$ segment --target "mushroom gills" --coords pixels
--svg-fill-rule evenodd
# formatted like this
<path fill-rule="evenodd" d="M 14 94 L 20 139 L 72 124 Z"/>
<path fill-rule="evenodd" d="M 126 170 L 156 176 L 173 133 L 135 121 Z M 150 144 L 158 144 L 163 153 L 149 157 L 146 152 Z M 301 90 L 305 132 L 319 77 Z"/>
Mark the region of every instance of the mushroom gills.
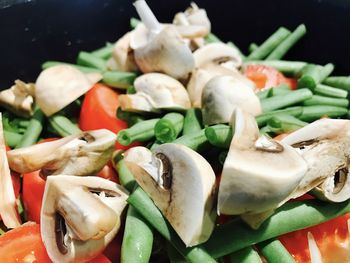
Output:
<path fill-rule="evenodd" d="M 205 242 L 209 237 L 214 227 L 216 214 L 214 202 L 215 184 L 215 175 L 209 163 L 199 154 L 185 146 L 170 143 L 161 145 L 153 153 L 145 147 L 135 147 L 128 150 L 125 154 L 124 160 L 129 169 L 134 175 L 137 182 L 151 198 L 187 246 L 193 246 Z"/>

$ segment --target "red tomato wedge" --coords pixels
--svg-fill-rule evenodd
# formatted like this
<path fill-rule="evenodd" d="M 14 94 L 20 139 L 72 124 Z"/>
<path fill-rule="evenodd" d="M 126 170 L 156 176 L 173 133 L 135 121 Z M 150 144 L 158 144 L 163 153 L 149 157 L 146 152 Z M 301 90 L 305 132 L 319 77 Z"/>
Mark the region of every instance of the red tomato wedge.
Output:
<path fill-rule="evenodd" d="M 101 171 L 96 174 L 99 177 L 103 177 L 101 178 L 107 179 L 114 182 L 119 184 L 119 180 L 118 175 L 116 171 L 113 166 L 111 161 L 109 161 L 104 167 Z"/>
<path fill-rule="evenodd" d="M 112 261 L 110 261 L 107 257 L 102 254 L 100 254 L 100 255 L 93 259 L 88 262 L 89 263 L 112 263 Z"/>
<path fill-rule="evenodd" d="M 279 238 L 287 249 L 294 257 L 297 263 L 311 263 L 307 236 L 308 232 L 311 232 L 322 255 L 323 263 L 341 263 L 350 262 L 350 236 L 349 232 L 348 221 L 350 218 L 350 213 L 348 214 L 319 225 L 302 230 L 293 232 L 282 236 Z"/>
<path fill-rule="evenodd" d="M 286 84 L 290 86 L 292 90 L 293 89 L 296 89 L 297 82 L 293 79 L 289 79 L 287 78 L 280 72 L 274 68 L 268 66 L 262 65 L 252 64 L 254 65 L 248 65 L 245 69 L 245 76 L 247 77 L 254 82 L 258 90 L 266 88 L 276 87 L 282 84 Z"/>
<path fill-rule="evenodd" d="M 6 233 L 0 237 L 0 262 L 17 262 L 22 263 L 31 262 L 46 263 L 50 263 L 51 261 L 48 256 L 45 248 L 41 239 L 40 232 L 40 225 L 33 223 L 27 223 Z"/>

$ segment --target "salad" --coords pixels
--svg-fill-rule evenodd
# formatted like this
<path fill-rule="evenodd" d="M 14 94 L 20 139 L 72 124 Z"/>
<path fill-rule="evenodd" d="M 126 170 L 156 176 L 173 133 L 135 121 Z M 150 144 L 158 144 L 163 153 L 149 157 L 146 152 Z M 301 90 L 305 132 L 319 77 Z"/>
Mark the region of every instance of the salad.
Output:
<path fill-rule="evenodd" d="M 172 23 L 160 23 L 144 0 L 137 0 L 134 4 L 140 19 L 131 18 L 131 30 L 114 43 L 91 52 L 81 51 L 75 64 L 49 60 L 42 65 L 42 71 L 33 84 L 16 80 L 13 86 L 0 92 L 0 152 L 1 156 L 0 187 L 0 262 L 94 262 L 98 263 L 117 262 L 270 262 L 350 262 L 350 181 L 349 174 L 350 138 L 349 103 L 350 77 L 332 76 L 334 64 L 319 65 L 302 61 L 287 61 L 282 58 L 307 32 L 303 24 L 291 31 L 281 26 L 261 44 L 252 43 L 246 56 L 231 42 L 225 43 L 211 32 L 211 24 L 205 10 L 192 3 L 188 9 L 175 15 Z"/>

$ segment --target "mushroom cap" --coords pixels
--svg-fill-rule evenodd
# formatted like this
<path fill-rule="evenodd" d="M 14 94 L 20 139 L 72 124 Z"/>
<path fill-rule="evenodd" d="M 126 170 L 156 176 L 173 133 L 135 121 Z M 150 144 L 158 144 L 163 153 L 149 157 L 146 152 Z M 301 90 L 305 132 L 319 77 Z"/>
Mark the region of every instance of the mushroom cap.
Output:
<path fill-rule="evenodd" d="M 158 73 L 147 73 L 137 78 L 134 83 L 136 94 L 119 95 L 119 100 L 122 110 L 129 111 L 157 112 L 162 109 L 181 110 L 190 108 L 191 104 L 185 87 L 177 80 L 164 74 Z"/>
<path fill-rule="evenodd" d="M 81 176 L 94 174 L 103 168 L 110 158 L 113 152 L 116 139 L 116 135 L 112 132 L 106 129 L 102 129 L 69 136 L 62 139 L 13 150 L 7 152 L 10 168 L 18 173 L 26 173 L 42 169 L 45 175 L 66 174 Z"/>
<path fill-rule="evenodd" d="M 261 106 L 260 101 L 252 89 L 239 79 L 232 76 L 216 76 L 209 81 L 205 86 L 202 92 L 202 104 L 203 122 L 207 125 L 230 122 L 233 110 L 237 107 L 239 107 L 243 110 L 255 116 L 261 113 Z"/>
<path fill-rule="evenodd" d="M 191 51 L 187 44 L 183 40 L 177 31 L 173 26 L 166 26 L 157 34 L 151 38 L 148 35 L 147 29 L 143 30 L 144 25 L 140 24 L 136 29 L 130 41 L 131 46 L 134 50 L 135 60 L 138 66 L 143 73 L 156 72 L 161 72 L 178 79 L 186 79 L 194 68 L 194 59 Z"/>
<path fill-rule="evenodd" d="M 261 213 L 278 207 L 280 203 L 288 197 L 301 181 L 307 169 L 307 165 L 303 159 L 292 147 L 265 137 L 260 137 L 259 130 L 254 117 L 252 115 L 237 108 L 234 112 L 233 117 L 233 128 L 235 131 L 223 169 L 219 188 L 218 201 L 218 212 L 225 214 L 237 215 L 248 213 Z"/>
<path fill-rule="evenodd" d="M 49 256 L 53 262 L 67 263 L 70 262 L 85 262 L 90 260 L 100 254 L 103 250 L 113 239 L 119 230 L 120 224 L 120 217 L 126 205 L 126 200 L 128 196 L 127 191 L 118 185 L 108 180 L 97 177 L 80 177 L 61 175 L 59 176 L 48 176 L 46 183 L 41 214 L 41 236 Z"/>
<path fill-rule="evenodd" d="M 125 162 L 139 184 L 148 194 L 187 246 L 192 246 L 206 241 L 209 237 L 213 229 L 215 220 L 214 198 L 215 180 L 215 175 L 209 163 L 199 154 L 185 146 L 170 143 L 161 145 L 155 150 L 153 154 L 147 149 L 143 147 L 135 147 L 128 150 L 125 154 Z"/>
<path fill-rule="evenodd" d="M 209 65 L 217 65 L 224 64 L 230 68 L 239 68 L 242 64 L 242 60 L 237 49 L 226 44 L 222 43 L 210 43 L 196 50 L 193 54 L 195 62 L 195 68 L 201 68 L 205 67 Z"/>
<path fill-rule="evenodd" d="M 46 116 L 50 116 L 59 111 L 87 92 L 91 87 L 103 77 L 98 73 L 93 73 L 85 74 L 70 65 L 56 65 L 41 72 L 36 81 L 35 96 L 37 103 Z"/>

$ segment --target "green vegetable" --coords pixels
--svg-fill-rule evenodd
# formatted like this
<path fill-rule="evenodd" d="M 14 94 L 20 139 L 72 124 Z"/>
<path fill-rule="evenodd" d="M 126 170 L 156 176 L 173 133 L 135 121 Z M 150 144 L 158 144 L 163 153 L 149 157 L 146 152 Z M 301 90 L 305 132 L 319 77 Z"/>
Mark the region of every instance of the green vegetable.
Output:
<path fill-rule="evenodd" d="M 298 75 L 301 71 L 307 64 L 306 62 L 296 61 L 275 60 L 274 60 L 262 60 L 258 61 L 249 61 L 245 62 L 244 66 L 255 64 L 260 65 L 264 65 L 272 67 L 276 69 L 284 74 L 288 76 L 294 76 Z"/>
<path fill-rule="evenodd" d="M 267 123 L 270 130 L 277 134 L 285 133 L 289 133 L 301 128 L 307 125 L 308 123 L 300 120 L 290 115 L 283 114 L 279 114 L 279 115 L 272 116 L 268 121 Z"/>
<path fill-rule="evenodd" d="M 273 240 L 268 240 L 261 243 L 257 244 L 257 246 L 261 253 L 267 261 L 267 262 L 272 263 L 281 263 L 279 262 L 288 263 L 295 263 L 295 261 L 291 254 L 290 254 L 280 241 L 276 239 L 271 239 Z"/>
<path fill-rule="evenodd" d="M 331 97 L 342 98 L 347 98 L 348 94 L 349 93 L 345 90 L 340 89 L 338 88 L 334 88 L 330 86 L 319 84 L 318 84 L 314 90 L 314 93 L 319 95 Z"/>
<path fill-rule="evenodd" d="M 218 43 L 222 42 L 217 36 L 212 33 L 210 33 L 204 38 L 206 43 L 207 44 L 214 43 Z"/>
<path fill-rule="evenodd" d="M 48 61 L 44 63 L 43 63 L 41 67 L 43 70 L 57 65 L 68 65 L 74 67 L 79 70 L 83 72 L 84 73 L 92 73 L 96 72 L 101 73 L 101 70 L 100 70 L 96 68 L 87 67 L 74 64 L 67 63 L 58 61 Z"/>
<path fill-rule="evenodd" d="M 257 97 L 261 100 L 261 99 L 265 99 L 265 98 L 269 97 L 270 91 L 270 89 L 265 89 L 267 90 L 263 90 L 256 93 Z"/>
<path fill-rule="evenodd" d="M 310 99 L 304 101 L 303 104 L 303 105 L 307 106 L 320 105 L 327 105 L 334 106 L 343 107 L 347 108 L 349 106 L 349 102 L 347 99 L 343 98 L 333 98 L 322 96 L 317 95 L 313 95 Z"/>
<path fill-rule="evenodd" d="M 184 145 L 194 150 L 195 151 L 199 152 L 205 149 L 209 144 L 209 143 L 205 134 L 205 130 L 204 129 L 200 131 L 190 134 L 184 135 L 176 139 L 173 143 Z"/>
<path fill-rule="evenodd" d="M 196 108 L 192 108 L 188 110 L 187 109 L 186 114 L 184 120 L 183 131 L 183 135 L 186 135 L 194 133 L 199 132 L 201 131 L 203 127 L 202 123 L 202 113 L 200 109 Z"/>
<path fill-rule="evenodd" d="M 350 92 L 350 77 L 348 76 L 332 76 L 334 77 L 329 77 L 324 80 L 324 84 L 337 88 L 339 88 L 347 91 Z"/>
<path fill-rule="evenodd" d="M 135 113 L 124 111 L 119 107 L 117 109 L 117 118 L 123 120 L 127 122 L 129 127 L 134 125 L 137 123 L 141 122 L 145 120 L 145 117 Z"/>
<path fill-rule="evenodd" d="M 254 42 L 250 44 L 248 48 L 249 53 L 251 53 L 255 51 L 259 46 L 255 43 Z"/>
<path fill-rule="evenodd" d="M 170 225 L 166 220 L 161 213 L 148 196 L 139 186 L 128 198 L 128 203 L 136 208 L 136 209 L 164 238 L 171 242 L 171 243 L 189 262 L 198 263 L 204 262 L 208 263 L 212 262 L 216 262 L 201 246 L 187 247 L 186 248 L 184 244 Z"/>
<path fill-rule="evenodd" d="M 25 132 L 22 137 L 20 141 L 17 145 L 16 148 L 20 148 L 29 146 L 35 144 L 38 140 L 43 129 L 44 119 L 45 118 L 44 114 L 41 110 L 40 108 L 36 107 L 34 111 L 34 113 Z"/>
<path fill-rule="evenodd" d="M 134 17 L 133 16 L 130 20 L 130 27 L 133 29 L 135 29 L 139 23 L 140 23 L 142 22 L 138 19 Z"/>
<path fill-rule="evenodd" d="M 107 84 L 113 87 L 119 88 L 126 89 L 130 86 L 132 86 L 136 77 L 136 73 L 130 72 L 124 72 L 110 71 L 106 71 L 108 72 L 104 72 L 103 75 L 102 81 Z"/>
<path fill-rule="evenodd" d="M 112 55 L 113 50 L 114 46 L 112 43 L 108 43 L 108 41 L 105 46 L 100 48 L 90 53 L 96 57 L 106 60 L 110 58 Z"/>
<path fill-rule="evenodd" d="M 347 109 L 342 107 L 330 106 L 324 105 L 320 106 L 314 105 L 316 106 L 307 106 L 303 107 L 303 112 L 299 118 L 304 121 L 309 122 L 310 122 L 314 121 L 323 117 L 335 118 L 345 116 L 347 113 Z"/>
<path fill-rule="evenodd" d="M 309 201 L 297 202 L 290 202 L 277 209 L 275 213 L 261 225 L 257 231 L 250 228 L 242 221 L 238 219 L 216 227 L 210 238 L 204 245 L 207 251 L 212 257 L 217 258 L 232 253 L 241 249 L 281 235 L 290 232 L 305 228 L 322 223 L 350 212 L 350 200 L 342 203 L 327 203 L 314 200 L 307 200 Z"/>
<path fill-rule="evenodd" d="M 105 60 L 92 54 L 87 52 L 81 51 L 78 56 L 77 60 L 77 64 L 83 66 L 91 67 L 96 68 L 102 71 L 104 71 L 107 69 L 106 62 Z"/>
<path fill-rule="evenodd" d="M 256 120 L 259 127 L 266 125 L 267 121 L 272 117 L 276 115 L 285 114 L 290 115 L 295 117 L 299 117 L 302 113 L 303 112 L 303 108 L 299 106 L 295 106 L 297 107 L 292 107 L 280 110 L 273 111 L 265 113 L 259 114 L 261 115 L 256 116 Z"/>
<path fill-rule="evenodd" d="M 129 170 L 126 165 L 124 160 L 121 160 L 117 162 L 115 166 L 116 170 L 118 173 L 120 183 L 130 192 L 132 192 L 134 189 L 136 185 L 136 183 L 135 179 L 133 175 Z"/>
<path fill-rule="evenodd" d="M 54 114 L 56 115 L 50 116 L 48 120 L 50 124 L 56 132 L 59 135 L 63 137 L 67 136 L 72 135 L 78 134 L 82 132 L 78 127 L 76 124 L 72 123 L 70 119 L 69 119 L 63 115 L 59 114 Z"/>
<path fill-rule="evenodd" d="M 165 115 L 156 123 L 155 128 L 155 135 L 156 139 L 162 143 L 168 143 L 174 141 L 178 136 L 182 130 L 183 128 L 184 122 L 184 118 L 182 114 L 173 112 Z"/>
<path fill-rule="evenodd" d="M 308 88 L 312 90 L 316 89 L 316 85 L 320 83 L 330 75 L 334 68 L 334 65 L 330 63 L 324 66 L 323 66 L 312 64 L 307 64 L 301 71 L 301 76 L 299 80 L 298 81 L 298 89 L 304 88 Z"/>
<path fill-rule="evenodd" d="M 221 124 L 217 124 L 219 125 L 216 125 L 205 128 L 205 134 L 210 144 L 220 148 L 228 149 L 230 145 L 233 136 L 233 132 L 231 127 L 227 125 Z"/>
<path fill-rule="evenodd" d="M 244 263 L 262 263 L 262 261 L 258 253 L 253 247 L 249 246 L 233 253 L 230 256 L 231 262 Z"/>
<path fill-rule="evenodd" d="M 154 129 L 156 124 L 160 119 L 156 118 L 157 119 L 153 119 L 147 120 L 137 123 L 131 127 L 127 129 L 121 130 L 117 135 L 117 139 L 119 143 L 125 146 L 127 146 L 136 141 L 143 142 L 145 142 L 151 140 L 155 135 Z"/>
<path fill-rule="evenodd" d="M 18 145 L 21 140 L 22 136 L 21 134 L 10 131 L 4 130 L 4 136 L 6 145 L 7 145 L 12 148 L 14 148 Z"/>
<path fill-rule="evenodd" d="M 258 60 L 266 58 L 279 44 L 291 34 L 291 32 L 287 29 L 283 27 L 281 27 L 275 32 L 266 40 L 255 50 L 246 58 L 249 60 Z"/>
<path fill-rule="evenodd" d="M 282 95 L 280 95 L 264 99 L 261 100 L 261 105 L 264 113 L 265 112 L 269 112 L 289 106 L 291 106 L 302 102 L 312 97 L 312 92 L 308 89 L 301 89 Z"/>
<path fill-rule="evenodd" d="M 267 60 L 278 60 L 282 58 L 306 33 L 306 28 L 304 24 L 301 24 L 274 49 L 269 55 L 266 59 Z"/>
<path fill-rule="evenodd" d="M 279 86 L 274 88 L 269 89 L 269 92 L 268 97 L 271 97 L 280 95 L 284 95 L 288 93 L 293 92 L 287 84 L 283 84 Z"/>

